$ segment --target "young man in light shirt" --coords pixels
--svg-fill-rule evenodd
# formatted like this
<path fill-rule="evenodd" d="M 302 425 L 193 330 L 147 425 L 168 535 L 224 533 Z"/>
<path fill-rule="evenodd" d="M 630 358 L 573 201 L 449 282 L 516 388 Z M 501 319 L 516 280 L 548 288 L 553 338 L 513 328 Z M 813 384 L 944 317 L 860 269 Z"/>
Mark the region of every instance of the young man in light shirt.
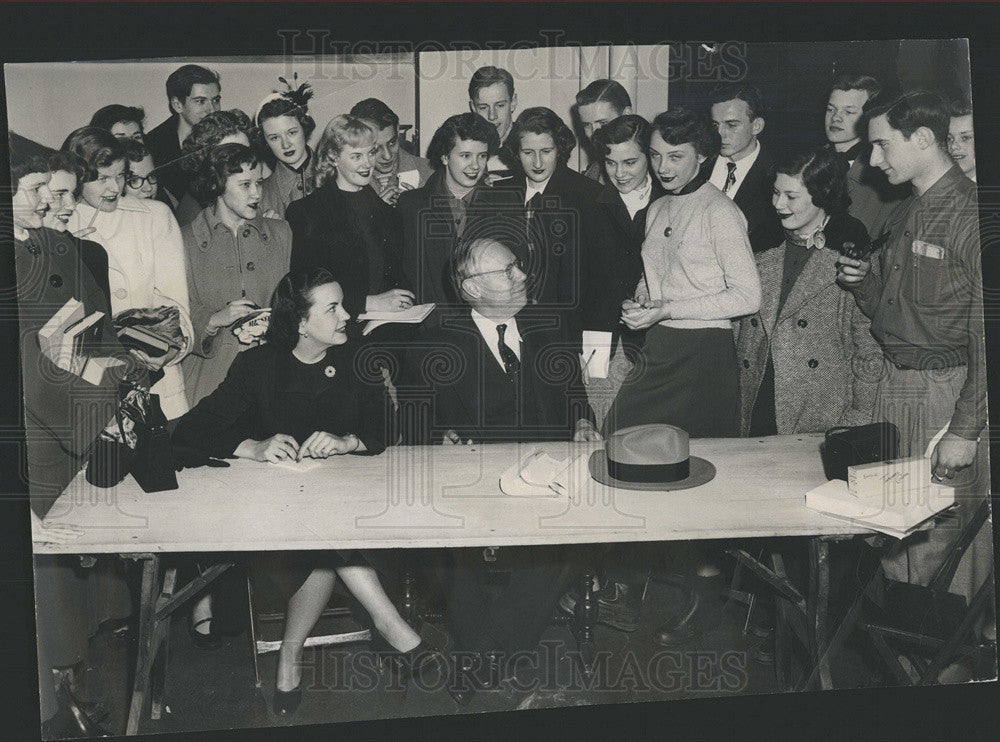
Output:
<path fill-rule="evenodd" d="M 507 70 L 492 66 L 485 66 L 476 70 L 469 82 L 469 106 L 471 111 L 480 115 L 496 127 L 501 145 L 504 144 L 512 126 L 514 113 L 519 106 L 512 76 Z M 487 184 L 491 185 L 510 178 L 514 174 L 495 154 L 488 162 Z"/>

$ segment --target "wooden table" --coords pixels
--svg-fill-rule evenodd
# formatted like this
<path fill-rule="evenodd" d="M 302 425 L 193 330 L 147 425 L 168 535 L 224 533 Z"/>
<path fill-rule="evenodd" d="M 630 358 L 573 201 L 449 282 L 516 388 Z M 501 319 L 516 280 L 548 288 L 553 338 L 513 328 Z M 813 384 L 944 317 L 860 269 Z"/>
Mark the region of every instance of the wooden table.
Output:
<path fill-rule="evenodd" d="M 130 478 L 106 491 L 89 486 L 81 473 L 64 492 L 45 520 L 82 527 L 84 535 L 73 543 L 36 545 L 35 553 L 66 554 L 116 553 L 144 559 L 136 680 L 126 732 L 135 734 L 148 697 L 151 671 L 169 627 L 169 614 L 218 574 L 210 572 L 176 592 L 172 574 L 159 578 L 160 553 L 369 548 L 415 548 L 690 540 L 790 536 L 812 537 L 810 591 L 805 598 L 780 575 L 780 564 L 759 565 L 744 552 L 733 555 L 775 584 L 785 598 L 809 619 L 807 640 L 823 686 L 829 685 L 828 669 L 818 667 L 824 661 L 828 586 L 827 539 L 869 532 L 865 528 L 806 509 L 804 493 L 825 481 L 819 453 L 820 434 L 749 439 L 692 439 L 691 453 L 711 461 L 717 468 L 715 479 L 699 487 L 672 492 L 644 492 L 610 488 L 588 479 L 575 497 L 513 497 L 500 492 L 499 476 L 523 455 L 538 447 L 559 458 L 588 453 L 601 445 L 564 443 L 463 446 L 395 447 L 376 457 L 350 456 L 328 459 L 309 471 L 293 471 L 273 465 L 239 459 L 228 468 L 201 468 L 178 473 L 178 490 L 147 494 Z"/>

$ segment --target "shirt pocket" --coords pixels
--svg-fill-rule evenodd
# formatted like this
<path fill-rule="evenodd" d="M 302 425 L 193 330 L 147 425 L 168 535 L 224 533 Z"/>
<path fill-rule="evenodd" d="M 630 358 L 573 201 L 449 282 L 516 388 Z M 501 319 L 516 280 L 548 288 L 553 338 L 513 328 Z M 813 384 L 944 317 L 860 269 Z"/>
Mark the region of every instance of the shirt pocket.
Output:
<path fill-rule="evenodd" d="M 954 293 L 955 262 L 943 257 L 939 258 L 911 253 L 911 286 L 914 303 L 924 306 L 939 306 L 949 301 Z"/>

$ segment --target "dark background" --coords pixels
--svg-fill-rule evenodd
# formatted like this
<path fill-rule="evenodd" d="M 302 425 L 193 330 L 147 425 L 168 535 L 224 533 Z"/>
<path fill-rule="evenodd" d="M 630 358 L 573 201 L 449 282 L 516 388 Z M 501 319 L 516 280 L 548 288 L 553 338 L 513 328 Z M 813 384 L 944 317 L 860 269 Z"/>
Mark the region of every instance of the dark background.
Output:
<path fill-rule="evenodd" d="M 400 4 L 373 2 L 363 4 L 165 3 L 3 3 L 0 7 L 0 55 L 9 62 L 283 53 L 278 29 L 330 29 L 330 39 L 419 42 L 543 42 L 540 30 L 560 30 L 559 44 L 755 41 L 810 41 L 809 47 L 750 47 L 751 76 L 774 102 L 767 128 L 807 143 L 819 140 L 828 73 L 819 71 L 856 60 L 855 46 L 829 41 L 970 38 L 984 262 L 988 350 L 996 350 L 1000 325 L 1000 196 L 1000 132 L 996 91 L 1000 88 L 1000 5 L 989 3 L 628 3 Z M 169 738 L 198 740 L 415 739 L 454 740 L 591 739 L 948 740 L 994 738 L 1000 725 L 998 685 L 994 683 L 975 686 L 851 691 L 578 708 L 279 729 L 242 730 L 224 734 L 188 734 Z M 0 139 L 0 373 L 0 377 L 0 496 L 3 554 L 0 564 L 0 740 L 39 739 L 27 506 L 16 474 L 21 456 L 16 316 L 12 303 L 13 269 L 9 208 L 9 160 Z M 872 61 L 885 73 L 899 68 L 945 86 L 963 86 L 958 64 L 964 54 L 955 44 L 886 42 Z M 670 95 L 695 98 L 703 93 L 683 81 L 673 85 Z M 994 363 L 987 370 L 995 403 L 999 365 Z M 998 481 L 1000 454 L 993 445 L 993 482 Z M 84 99 L 80 108 L 88 113 L 95 107 Z M 754 70 L 771 70 L 765 82 Z M 997 406 L 991 403 L 991 419 L 999 419 Z M 7 124 L 0 97 L 0 123 Z"/>

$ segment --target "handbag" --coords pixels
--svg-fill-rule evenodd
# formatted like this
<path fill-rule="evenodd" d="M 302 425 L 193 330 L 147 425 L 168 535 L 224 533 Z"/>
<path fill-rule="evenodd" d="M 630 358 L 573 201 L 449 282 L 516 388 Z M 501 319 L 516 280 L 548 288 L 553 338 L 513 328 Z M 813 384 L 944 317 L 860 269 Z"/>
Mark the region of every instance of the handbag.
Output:
<path fill-rule="evenodd" d="M 879 422 L 861 426 L 833 428 L 825 432 L 825 439 L 820 448 L 825 474 L 828 480 L 837 479 L 848 481 L 848 467 L 891 460 L 899 457 L 900 434 L 898 429 L 894 424 L 887 422 Z"/>
<path fill-rule="evenodd" d="M 116 410 L 116 421 L 121 440 L 103 433 L 91 451 L 85 477 L 94 486 L 105 488 L 117 485 L 130 472 L 144 492 L 150 493 L 178 488 L 170 438 L 158 395 L 124 381 L 119 389 L 119 403 Z"/>

